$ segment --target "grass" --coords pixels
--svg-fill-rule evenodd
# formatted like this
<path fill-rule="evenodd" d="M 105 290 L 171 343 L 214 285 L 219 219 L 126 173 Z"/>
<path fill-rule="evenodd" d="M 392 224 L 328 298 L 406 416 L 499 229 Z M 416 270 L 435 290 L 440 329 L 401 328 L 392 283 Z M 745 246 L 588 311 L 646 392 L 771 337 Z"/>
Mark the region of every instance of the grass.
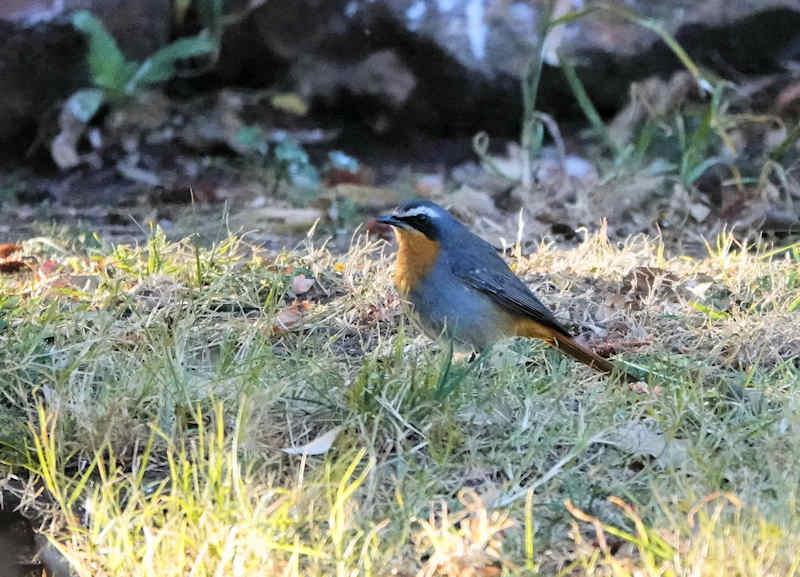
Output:
<path fill-rule="evenodd" d="M 601 228 L 572 249 L 544 243 L 531 255 L 512 259 L 514 268 L 560 316 L 594 341 L 653 373 L 648 381 L 631 387 L 596 374 L 535 343 L 515 341 L 499 345 L 475 367 L 456 360 L 450 370 L 462 380 L 443 400 L 440 376 L 449 351 L 422 338 L 403 318 L 391 287 L 388 247 L 358 235 L 347 254 L 335 254 L 309 238 L 292 252 L 268 253 L 233 235 L 208 247 L 189 239 L 170 243 L 158 230 L 139 248 L 55 239 L 24 243 L 32 271 L 0 277 L 0 455 L 4 475 L 78 576 L 165 575 L 797 575 L 797 482 L 800 472 L 797 304 L 800 294 L 800 247 L 777 248 L 741 243 L 728 233 L 708 245 L 706 257 L 671 256 L 657 239 L 638 237 L 612 245 Z M 308 454 L 288 454 L 284 449 L 306 446 Z M 307 292 L 297 276 L 316 280 Z"/>

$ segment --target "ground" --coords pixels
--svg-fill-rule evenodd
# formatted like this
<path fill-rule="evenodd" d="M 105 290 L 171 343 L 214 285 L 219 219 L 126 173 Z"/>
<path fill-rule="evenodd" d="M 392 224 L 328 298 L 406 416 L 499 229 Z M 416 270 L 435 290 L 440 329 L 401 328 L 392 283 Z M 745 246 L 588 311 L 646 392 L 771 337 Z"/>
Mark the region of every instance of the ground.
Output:
<path fill-rule="evenodd" d="M 391 282 L 392 245 L 362 231 L 344 253 L 326 248 L 325 237 L 310 235 L 292 251 L 270 251 L 224 230 L 220 238 L 209 245 L 190 237 L 171 242 L 155 227 L 141 246 L 113 245 L 87 235 L 42 236 L 7 249 L 6 261 L 24 265 L 0 276 L 0 412 L 4 487 L 15 494 L 78 575 L 666 575 L 792 575 L 798 571 L 797 480 L 800 475 L 800 424 L 797 310 L 800 305 L 800 245 L 741 244 L 733 234 L 721 234 L 697 258 L 675 254 L 655 237 L 641 236 L 612 242 L 600 226 L 569 247 L 543 242 L 529 252 L 512 246 L 507 255 L 516 273 L 584 340 L 619 363 L 649 371 L 646 380 L 630 385 L 596 373 L 535 342 L 504 342 L 475 360 L 449 356 L 447 346 L 427 340 L 404 318 Z"/>

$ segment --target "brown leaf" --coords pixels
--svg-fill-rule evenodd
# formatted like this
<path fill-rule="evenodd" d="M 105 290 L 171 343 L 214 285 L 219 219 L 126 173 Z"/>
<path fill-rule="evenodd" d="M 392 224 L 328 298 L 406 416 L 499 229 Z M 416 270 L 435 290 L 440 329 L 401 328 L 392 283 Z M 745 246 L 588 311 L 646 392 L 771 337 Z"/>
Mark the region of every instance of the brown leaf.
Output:
<path fill-rule="evenodd" d="M 622 292 L 639 300 L 643 300 L 655 291 L 659 294 L 663 294 L 667 291 L 673 290 L 680 280 L 677 277 L 668 271 L 657 267 L 643 266 L 639 266 L 630 271 L 623 280 Z"/>
<path fill-rule="evenodd" d="M 9 274 L 18 272 L 25 268 L 26 268 L 26 262 L 19 260 L 6 260 L 4 261 L 0 261 L 0 273 L 4 273 Z"/>
<path fill-rule="evenodd" d="M 626 340 L 618 339 L 606 339 L 604 341 L 593 343 L 592 348 L 597 354 L 604 357 L 608 357 L 638 348 L 650 345 L 652 341 L 649 339 L 630 339 Z"/>
<path fill-rule="evenodd" d="M 372 188 L 372 185 L 375 179 L 374 172 L 368 167 L 360 166 L 357 170 L 353 171 L 341 168 L 332 167 L 325 170 L 323 177 L 324 182 L 327 187 L 337 188 L 341 186 L 346 188 L 348 186 Z"/>
<path fill-rule="evenodd" d="M 332 193 L 338 199 L 346 199 L 360 206 L 372 209 L 384 209 L 396 205 L 401 199 L 400 194 L 394 189 L 383 187 L 378 187 L 357 183 L 342 183 L 332 187 Z"/>
<path fill-rule="evenodd" d="M 291 331 L 301 325 L 306 312 L 312 306 L 306 301 L 295 301 L 290 305 L 281 310 L 276 317 L 273 329 L 274 333 L 283 333 Z"/>
<path fill-rule="evenodd" d="M 22 250 L 23 248 L 21 245 L 13 243 L 0 243 L 0 259 L 5 259 L 13 254 Z"/>

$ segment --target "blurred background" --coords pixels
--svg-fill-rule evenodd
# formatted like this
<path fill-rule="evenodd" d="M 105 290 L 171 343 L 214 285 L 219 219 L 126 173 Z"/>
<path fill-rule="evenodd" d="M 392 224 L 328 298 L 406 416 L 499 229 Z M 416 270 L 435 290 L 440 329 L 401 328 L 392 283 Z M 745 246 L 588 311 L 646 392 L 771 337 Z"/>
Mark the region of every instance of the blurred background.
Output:
<path fill-rule="evenodd" d="M 405 197 L 423 195 L 445 202 L 481 233 L 496 239 L 523 222 L 526 242 L 548 235 L 565 242 L 573 242 L 580 227 L 595 227 L 606 217 L 612 238 L 639 232 L 660 233 L 679 250 L 692 251 L 724 227 L 782 238 L 798 232 L 798 118 L 800 114 L 800 2 L 794 0 L 623 1 L 385 0 L 4 0 L 0 5 L 0 240 L 14 240 L 60 227 L 121 242 L 140 238 L 156 223 L 171 237 L 214 234 L 224 212 L 232 229 L 254 231 L 255 240 L 277 247 L 301 236 L 316 221 L 343 246 L 355 226 Z"/>
<path fill-rule="evenodd" d="M 374 525 L 345 499 L 364 479 L 350 478 L 362 457 L 334 457 L 319 488 L 310 473 L 299 513 L 270 505 L 265 524 L 248 524 L 275 491 L 239 472 L 234 436 L 231 462 L 214 459 L 225 450 L 209 443 L 208 463 L 183 454 L 175 471 L 201 471 L 199 483 L 165 503 L 149 479 L 168 478 L 164 457 L 138 459 L 152 422 L 191 447 L 202 428 L 199 409 L 221 401 L 217 422 L 240 424 L 235 408 L 250 391 L 257 411 L 241 447 L 278 466 L 277 483 L 296 483 L 285 453 L 325 454 L 339 433 L 391 464 L 371 472 L 368 514 L 404 519 L 383 542 L 408 576 L 405 561 L 427 565 L 439 552 L 408 556 L 408 525 L 431 503 L 466 486 L 487 496 L 532 483 L 519 536 L 533 575 L 533 497 L 536 486 L 536 561 L 576 571 L 561 507 L 567 497 L 601 518 L 637 520 L 627 509 L 612 512 L 604 497 L 622 494 L 650 514 L 667 502 L 679 504 L 668 522 L 610 543 L 625 556 L 638 541 L 649 570 L 668 575 L 650 544 L 673 551 L 660 536 L 690 509 L 685 533 L 673 532 L 682 555 L 747 569 L 734 574 L 779 575 L 796 568 L 796 459 L 796 385 L 800 340 L 797 332 L 800 193 L 800 0 L 0 0 L 0 354 L 0 448 L 22 461 L 26 477 L 0 479 L 0 576 L 41 574 L 32 522 L 11 511 L 22 505 L 70 524 L 62 542 L 94 575 L 115 542 L 131 557 L 110 556 L 114 571 L 129 574 L 141 540 L 180 549 L 195 534 L 207 539 L 197 559 L 218 554 L 238 561 L 255 551 L 284 551 L 287 571 L 297 563 L 301 539 L 342 574 L 340 543 L 363 557 L 386 523 Z M 439 410 L 449 366 L 393 332 L 399 301 L 387 291 L 385 264 L 361 246 L 339 261 L 358 227 L 383 236 L 373 217 L 412 195 L 436 199 L 496 246 L 518 243 L 520 253 L 539 255 L 518 272 L 607 353 L 619 353 L 676 378 L 650 388 L 595 387 L 557 364 L 549 376 L 505 370 L 522 357 L 512 349 L 495 377 Z M 767 521 L 723 534 L 716 549 L 703 541 L 713 532 L 692 500 L 739 491 L 760 514 L 791 518 L 791 530 Z M 228 231 L 271 250 L 296 246 L 312 227 L 336 254 L 306 248 L 268 263 L 230 240 Z M 137 481 L 109 474 L 79 517 L 66 510 L 115 452 Z M 478 551 L 443 523 L 439 539 L 432 512 L 428 539 L 459 551 Z M 256 496 L 257 510 L 234 489 L 216 490 L 223 469 Z M 69 572 L 52 546 L 38 556 L 59 577 Z M 664 242 L 631 242 L 609 262 L 617 243 L 641 232 Z M 199 491 L 214 491 L 217 511 L 198 513 Z M 781 548 L 787 569 L 756 570 Z M 499 552 L 501 530 L 491 528 L 480 547 Z M 464 504 L 486 532 L 486 515 L 471 499 Z M 508 574 L 493 554 L 484 575 Z M 35 466 L 32 435 L 48 445 Z M 150 238 L 142 251 L 108 243 L 138 243 Z M 245 551 L 228 555 L 234 534 Z M 62 410 L 59 428 L 44 416 Z M 710 254 L 698 262 L 670 256 Z M 110 510 L 125 522 L 104 524 Z M 27 500 L 11 500 L 17 483 Z M 166 547 L 158 559 L 179 559 Z M 270 574 L 258 560 L 252 574 Z"/>

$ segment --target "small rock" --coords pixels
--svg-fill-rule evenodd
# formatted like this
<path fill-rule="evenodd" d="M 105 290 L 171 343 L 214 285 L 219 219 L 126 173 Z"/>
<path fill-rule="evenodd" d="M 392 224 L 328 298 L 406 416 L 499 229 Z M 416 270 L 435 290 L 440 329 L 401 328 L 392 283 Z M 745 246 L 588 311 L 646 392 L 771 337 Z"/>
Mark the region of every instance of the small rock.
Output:
<path fill-rule="evenodd" d="M 696 202 L 692 202 L 687 206 L 689 213 L 696 222 L 701 223 L 706 220 L 710 213 L 711 213 L 711 209 L 706 205 L 702 203 Z"/>

